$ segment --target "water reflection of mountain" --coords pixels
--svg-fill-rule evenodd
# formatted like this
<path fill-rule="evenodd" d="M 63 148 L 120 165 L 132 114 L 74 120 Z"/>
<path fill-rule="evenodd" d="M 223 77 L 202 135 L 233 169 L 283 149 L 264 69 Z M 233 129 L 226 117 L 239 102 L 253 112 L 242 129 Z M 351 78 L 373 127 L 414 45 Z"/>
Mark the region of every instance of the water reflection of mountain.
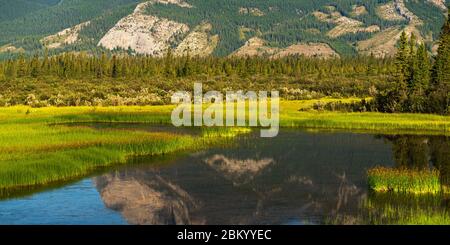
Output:
<path fill-rule="evenodd" d="M 116 175 L 106 175 L 96 178 L 96 185 L 100 192 L 103 201 L 107 207 L 121 212 L 124 217 L 131 224 L 193 224 L 197 223 L 190 219 L 190 210 L 196 208 L 196 204 L 188 194 L 179 187 L 162 178 L 156 174 L 152 176 L 146 174 L 145 179 L 139 178 Z"/>
<path fill-rule="evenodd" d="M 270 165 L 275 164 L 275 160 L 271 158 L 257 159 L 236 159 L 228 158 L 223 155 L 217 154 L 206 158 L 202 161 L 209 166 L 214 169 L 222 175 L 227 179 L 233 182 L 234 185 L 242 185 L 251 182 L 257 175 Z"/>
<path fill-rule="evenodd" d="M 366 194 L 365 172 L 367 168 L 384 162 L 392 165 L 391 149 L 384 141 L 367 135 L 345 134 L 312 134 L 295 131 L 282 132 L 276 139 L 242 138 L 238 148 L 213 149 L 186 157 L 167 167 L 154 167 L 150 166 L 130 167 L 117 173 L 112 173 L 96 179 L 98 189 L 106 205 L 120 212 L 131 224 L 282 224 L 325 223 L 332 217 L 337 216 L 354 217 L 358 212 L 359 204 Z M 348 218 L 346 223 L 353 223 Z"/>

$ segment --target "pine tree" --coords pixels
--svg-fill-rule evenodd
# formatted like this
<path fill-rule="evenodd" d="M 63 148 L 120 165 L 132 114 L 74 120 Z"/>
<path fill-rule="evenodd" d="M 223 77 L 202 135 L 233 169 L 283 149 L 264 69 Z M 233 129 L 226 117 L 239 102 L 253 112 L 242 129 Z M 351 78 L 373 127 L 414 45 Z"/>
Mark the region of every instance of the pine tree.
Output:
<path fill-rule="evenodd" d="M 418 70 L 418 61 L 416 55 L 416 48 L 417 44 L 416 37 L 414 33 L 411 33 L 411 36 L 409 42 L 408 55 L 407 60 L 408 58 L 407 75 L 406 73 L 408 89 L 408 93 L 409 95 L 411 91 L 414 86 L 415 78 L 416 74 Z"/>
<path fill-rule="evenodd" d="M 121 76 L 123 77 L 127 77 L 129 72 L 128 70 L 127 61 L 128 63 L 127 59 L 123 59 L 121 63 Z"/>
<path fill-rule="evenodd" d="M 191 63 L 192 63 L 189 50 L 188 50 L 185 58 L 182 70 L 182 76 L 187 76 L 191 75 L 192 70 L 192 66 Z"/>
<path fill-rule="evenodd" d="M 9 59 L 6 71 L 6 75 L 7 77 L 12 79 L 16 78 L 17 74 L 17 66 L 16 61 L 10 60 Z"/>
<path fill-rule="evenodd" d="M 408 93 L 407 91 L 408 85 L 407 80 L 409 77 L 409 71 L 408 64 L 409 66 L 408 43 L 407 37 L 405 32 L 402 32 L 399 42 L 398 50 L 395 59 L 396 70 L 394 75 L 395 89 L 391 94 L 389 99 L 391 100 L 389 107 L 390 107 L 392 111 L 404 111 L 406 102 L 408 97 Z"/>
<path fill-rule="evenodd" d="M 34 55 L 32 61 L 31 59 L 30 70 L 30 74 L 31 76 L 36 78 L 37 77 L 40 75 L 40 69 L 41 65 L 40 64 L 38 54 Z"/>
<path fill-rule="evenodd" d="M 450 84 L 450 10 L 448 11 L 448 17 L 446 22 L 442 28 L 439 44 L 438 53 L 436 57 L 432 72 L 431 86 L 429 94 L 430 96 L 429 111 L 432 112 L 444 114 L 449 112 L 450 100 L 450 90 L 449 92 Z"/>
<path fill-rule="evenodd" d="M 100 72 L 101 76 L 108 75 L 108 59 L 105 53 L 103 52 L 101 56 L 100 63 L 100 69 L 102 69 L 98 72 Z"/>
<path fill-rule="evenodd" d="M 173 53 L 171 48 L 169 46 L 169 50 L 168 48 L 165 58 L 165 60 L 164 64 L 165 64 L 164 68 L 164 72 L 167 77 L 174 77 L 176 74 L 176 70 L 174 69 L 173 58 Z"/>
<path fill-rule="evenodd" d="M 112 57 L 112 61 L 111 76 L 113 78 L 117 78 L 119 73 L 118 68 L 117 59 L 115 55 Z"/>
<path fill-rule="evenodd" d="M 428 90 L 430 78 L 430 67 L 431 69 L 430 60 L 424 43 L 420 44 L 414 57 L 415 62 L 414 63 L 413 79 L 411 82 L 409 97 L 410 112 L 426 112 L 426 91 Z"/>
<path fill-rule="evenodd" d="M 17 74 L 20 78 L 21 77 L 25 76 L 27 71 L 25 58 L 24 58 L 23 54 L 20 54 L 18 61 L 17 68 Z"/>
<path fill-rule="evenodd" d="M 5 78 L 5 69 L 4 64 L 0 64 L 0 81 L 3 81 Z"/>
<path fill-rule="evenodd" d="M 41 70 L 43 74 L 47 75 L 50 71 L 50 63 L 48 53 L 48 49 L 45 49 L 42 65 Z"/>

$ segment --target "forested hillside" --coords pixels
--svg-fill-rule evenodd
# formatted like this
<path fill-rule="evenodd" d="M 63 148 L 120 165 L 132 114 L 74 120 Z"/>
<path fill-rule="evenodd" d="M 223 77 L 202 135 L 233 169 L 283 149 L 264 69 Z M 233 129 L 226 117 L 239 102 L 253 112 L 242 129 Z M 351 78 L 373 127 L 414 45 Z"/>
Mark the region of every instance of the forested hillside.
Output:
<path fill-rule="evenodd" d="M 12 20 L 17 18 L 22 17 L 35 11 L 57 4 L 61 0 L 0 0 L 0 21 L 5 21 Z"/>
<path fill-rule="evenodd" d="M 337 1 L 321 0 L 229 0 L 225 1 L 213 0 L 152 0 L 148 1 L 128 0 L 0 0 L 0 58 L 16 56 L 20 53 L 32 55 L 39 51 L 42 55 L 46 49 L 52 54 L 70 51 L 109 52 L 123 52 L 162 56 L 169 49 L 173 49 L 180 54 L 185 54 L 188 49 L 196 55 L 210 55 L 225 56 L 233 54 L 280 56 L 292 55 L 323 56 L 323 47 L 341 56 L 361 54 L 374 55 L 379 57 L 392 56 L 396 49 L 396 45 L 403 30 L 408 34 L 414 33 L 430 52 L 436 51 L 437 47 L 435 41 L 439 36 L 440 28 L 444 22 L 448 1 L 442 0 L 341 0 Z M 325 56 L 332 56 L 329 51 Z"/>
<path fill-rule="evenodd" d="M 23 12 L 26 13 L 12 18 L 3 18 L 3 13 L 2 14 L 0 25 L 0 45 L 4 45 L 10 43 L 17 48 L 21 47 L 29 51 L 35 51 L 44 48 L 40 41 L 40 39 L 48 35 L 54 34 L 62 30 L 76 25 L 86 21 L 94 21 L 99 24 L 95 28 L 103 28 L 101 19 L 107 19 L 111 15 L 123 13 L 117 20 L 131 11 L 135 6 L 127 6 L 135 4 L 140 1 L 136 0 L 62 0 L 55 4 L 55 0 L 42 0 L 39 2 L 47 3 L 49 6 L 31 10 L 31 12 L 27 10 L 31 6 L 28 4 L 24 4 Z M 16 1 L 5 0 L 1 0 L 0 4 L 5 4 L 6 8 L 2 8 L 2 12 L 7 12 L 9 8 L 18 10 L 20 8 L 14 7 Z M 28 1 L 36 4 L 36 1 Z M 15 2 L 11 6 L 9 2 Z"/>

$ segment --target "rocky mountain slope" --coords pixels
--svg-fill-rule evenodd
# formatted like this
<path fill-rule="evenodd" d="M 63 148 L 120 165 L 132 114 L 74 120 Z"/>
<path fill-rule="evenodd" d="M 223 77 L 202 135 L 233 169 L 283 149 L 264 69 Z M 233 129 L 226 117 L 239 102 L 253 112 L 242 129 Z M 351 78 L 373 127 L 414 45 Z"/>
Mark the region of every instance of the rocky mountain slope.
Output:
<path fill-rule="evenodd" d="M 312 1 L 300 0 L 270 0 L 266 1 L 246 0 L 213 1 L 201 0 L 151 0 L 147 1 L 131 0 L 41 0 L 37 1 L 21 0 L 12 4 L 11 0 L 0 0 L 0 57 L 16 56 L 20 53 L 32 54 L 47 49 L 52 53 L 76 51 L 103 52 L 124 52 L 162 57 L 170 49 L 177 55 L 205 56 L 209 55 L 228 56 L 265 56 L 276 58 L 291 55 L 300 55 L 325 58 L 357 54 L 374 55 L 379 57 L 392 56 L 396 50 L 396 44 L 402 31 L 415 34 L 421 42 L 425 42 L 431 53 L 435 48 L 435 41 L 439 35 L 439 29 L 444 20 L 449 1 L 441 0 L 371 0 L 367 1 L 349 0 L 334 1 L 322 0 Z M 9 4 L 14 5 L 14 12 L 8 12 Z"/>

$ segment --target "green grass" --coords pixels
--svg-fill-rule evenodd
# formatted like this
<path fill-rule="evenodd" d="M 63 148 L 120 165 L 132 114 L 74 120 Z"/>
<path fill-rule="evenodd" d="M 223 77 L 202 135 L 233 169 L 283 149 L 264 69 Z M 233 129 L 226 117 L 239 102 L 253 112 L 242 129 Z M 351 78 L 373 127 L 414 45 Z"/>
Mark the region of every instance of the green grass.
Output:
<path fill-rule="evenodd" d="M 179 151 L 201 149 L 220 142 L 250 130 L 241 128 L 225 128 L 203 129 L 201 135 L 190 135 L 107 128 L 103 129 L 96 129 L 84 126 L 70 126 L 64 123 L 85 122 L 126 122 L 159 123 L 165 120 L 165 116 L 161 117 L 164 108 L 149 107 L 111 108 L 51 108 L 33 109 L 25 107 L 0 108 L 0 189 L 45 185 L 50 183 L 68 180 L 88 174 L 97 169 L 113 165 L 126 163 L 130 157 L 138 155 L 160 155 L 172 153 Z"/>
<path fill-rule="evenodd" d="M 374 193 L 362 202 L 359 218 L 364 224 L 383 225 L 450 225 L 450 214 L 448 208 L 442 205 L 443 202 L 448 196 L 429 194 L 422 194 L 416 195 L 397 193 Z"/>
<path fill-rule="evenodd" d="M 419 212 L 415 211 L 415 214 L 411 217 L 410 217 L 403 219 L 398 220 L 397 224 L 402 225 L 450 225 L 450 216 L 448 212 L 436 213 L 435 211 L 434 213 L 424 212 L 423 211 Z"/>
<path fill-rule="evenodd" d="M 369 170 L 368 173 L 368 182 L 370 189 L 371 189 L 377 192 L 393 192 L 404 193 L 421 194 L 428 193 L 435 194 L 448 191 L 440 184 L 440 175 L 438 170 L 418 170 L 400 169 L 381 167 L 377 167 Z"/>
<path fill-rule="evenodd" d="M 390 192 L 372 192 L 361 199 L 358 205 L 358 211 L 354 213 L 333 214 L 326 220 L 326 224 L 335 225 L 349 224 L 368 225 L 450 225 L 450 214 L 447 206 L 442 204 L 448 199 L 448 195 L 398 193 Z"/>
<path fill-rule="evenodd" d="M 88 174 L 96 169 L 127 162 L 130 157 L 138 155 L 160 155 L 186 150 L 200 149 L 222 141 L 224 137 L 229 138 L 241 133 L 248 132 L 248 129 L 235 129 L 231 128 L 209 129 L 200 135 L 182 135 L 178 134 L 150 132 L 142 130 L 126 130 L 114 128 L 95 129 L 84 126 L 68 126 L 69 123 L 89 122 L 170 124 L 170 114 L 174 106 L 80 107 L 56 107 L 34 108 L 23 106 L 0 108 L 0 189 L 40 185 L 67 180 Z M 431 115 L 364 113 L 349 113 L 308 111 L 317 100 L 306 101 L 281 101 L 280 122 L 282 127 L 297 127 L 317 129 L 333 129 L 372 132 L 394 132 L 405 131 L 415 133 L 450 135 L 450 117 Z M 322 102 L 336 101 L 336 99 L 321 99 Z M 343 102 L 350 102 L 356 99 L 344 99 Z"/>
<path fill-rule="evenodd" d="M 425 114 L 416 114 L 396 113 L 390 114 L 384 113 L 368 112 L 362 113 L 356 112 L 352 113 L 319 111 L 309 110 L 311 111 L 299 111 L 299 109 L 308 109 L 315 102 L 320 100 L 313 100 L 309 101 L 280 101 L 280 110 L 281 126 L 286 127 L 319 128 L 317 129 L 340 129 L 361 131 L 370 132 L 397 133 L 400 131 L 404 133 L 412 133 L 450 135 L 450 116 L 445 116 Z M 330 99 L 321 99 L 321 103 L 331 102 Z M 344 103 L 354 101 L 350 99 L 339 100 Z"/>

